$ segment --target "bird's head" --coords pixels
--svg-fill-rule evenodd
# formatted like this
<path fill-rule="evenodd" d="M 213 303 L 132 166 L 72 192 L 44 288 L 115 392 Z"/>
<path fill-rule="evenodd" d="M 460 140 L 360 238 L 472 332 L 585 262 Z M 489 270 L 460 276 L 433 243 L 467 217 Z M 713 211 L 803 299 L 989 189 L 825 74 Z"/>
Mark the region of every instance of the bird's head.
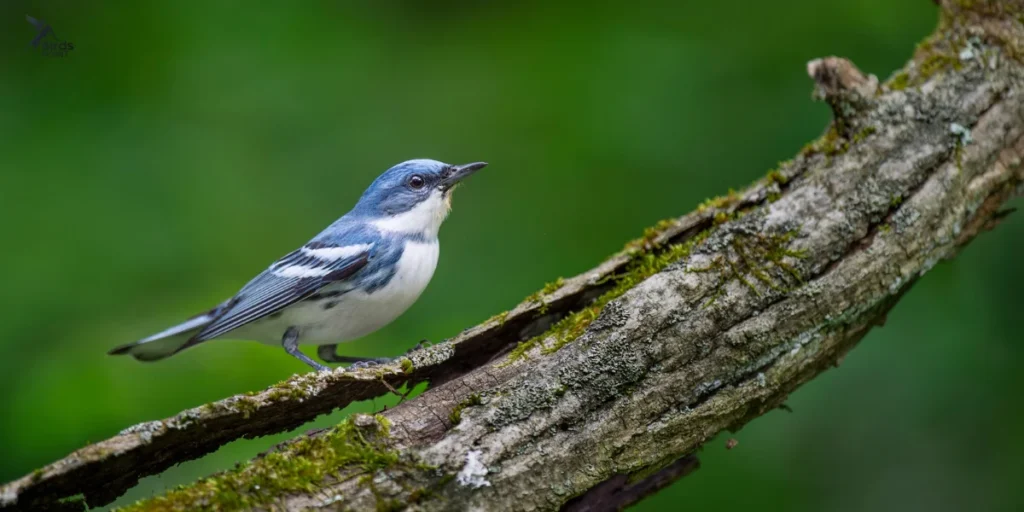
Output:
<path fill-rule="evenodd" d="M 436 237 L 439 228 L 451 208 L 451 198 L 454 188 L 464 179 L 487 165 L 484 161 L 463 165 L 452 165 L 433 160 L 419 159 L 401 163 L 387 170 L 376 179 L 364 193 L 353 211 L 370 219 L 381 230 L 413 234 L 421 233 L 429 237 Z"/>

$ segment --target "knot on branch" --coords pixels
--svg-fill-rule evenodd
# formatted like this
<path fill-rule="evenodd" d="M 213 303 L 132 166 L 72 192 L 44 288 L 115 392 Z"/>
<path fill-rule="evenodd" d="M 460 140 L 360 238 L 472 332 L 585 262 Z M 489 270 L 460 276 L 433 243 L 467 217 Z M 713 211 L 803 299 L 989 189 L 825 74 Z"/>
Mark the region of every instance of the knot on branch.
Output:
<path fill-rule="evenodd" d="M 858 113 L 867 110 L 875 98 L 879 85 L 877 77 L 873 75 L 865 75 L 850 61 L 844 58 L 832 56 L 809 61 L 807 65 L 807 73 L 815 82 L 814 97 L 827 103 L 831 108 L 841 135 L 848 136 L 847 130 Z"/>

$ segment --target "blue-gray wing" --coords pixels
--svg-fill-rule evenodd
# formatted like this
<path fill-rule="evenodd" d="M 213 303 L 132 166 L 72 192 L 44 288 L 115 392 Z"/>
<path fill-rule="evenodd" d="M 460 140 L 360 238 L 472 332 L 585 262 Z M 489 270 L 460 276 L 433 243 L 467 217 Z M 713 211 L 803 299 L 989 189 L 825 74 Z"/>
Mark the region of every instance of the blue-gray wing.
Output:
<path fill-rule="evenodd" d="M 339 247 L 338 258 L 328 259 L 312 254 L 308 246 L 287 255 L 251 281 L 221 310 L 216 318 L 188 342 L 187 346 L 217 337 L 244 325 L 279 311 L 310 296 L 325 285 L 346 279 L 365 266 L 369 259 L 369 246 L 362 246 L 359 252 L 348 250 L 359 246 Z"/>

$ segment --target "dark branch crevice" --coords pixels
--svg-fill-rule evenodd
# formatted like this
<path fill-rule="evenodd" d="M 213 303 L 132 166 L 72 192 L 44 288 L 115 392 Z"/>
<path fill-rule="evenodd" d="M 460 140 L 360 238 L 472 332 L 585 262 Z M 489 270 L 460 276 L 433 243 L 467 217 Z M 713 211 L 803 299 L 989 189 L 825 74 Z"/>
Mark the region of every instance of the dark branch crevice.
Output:
<path fill-rule="evenodd" d="M 616 475 L 609 479 L 596 485 L 583 495 L 570 500 L 561 508 L 562 512 L 593 512 L 617 510 L 622 510 L 635 503 L 699 469 L 700 463 L 698 458 L 692 454 L 683 457 L 637 482 L 631 482 L 630 475 Z"/>

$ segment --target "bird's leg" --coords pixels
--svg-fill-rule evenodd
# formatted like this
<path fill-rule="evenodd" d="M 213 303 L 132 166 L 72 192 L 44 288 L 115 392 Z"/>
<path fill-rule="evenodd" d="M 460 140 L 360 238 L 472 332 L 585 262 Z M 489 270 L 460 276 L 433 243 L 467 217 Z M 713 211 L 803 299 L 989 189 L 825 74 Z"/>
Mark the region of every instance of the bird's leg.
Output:
<path fill-rule="evenodd" d="M 351 363 L 382 363 L 391 361 L 393 358 L 373 358 L 350 356 L 346 356 L 337 354 L 337 344 L 323 345 L 318 347 L 317 356 L 322 360 L 326 362 Z"/>
<path fill-rule="evenodd" d="M 318 363 L 313 360 L 301 352 L 298 348 L 299 330 L 293 326 L 287 329 L 284 334 L 282 340 L 282 345 L 287 353 L 305 363 L 318 371 L 331 371 L 331 368 Z"/>

